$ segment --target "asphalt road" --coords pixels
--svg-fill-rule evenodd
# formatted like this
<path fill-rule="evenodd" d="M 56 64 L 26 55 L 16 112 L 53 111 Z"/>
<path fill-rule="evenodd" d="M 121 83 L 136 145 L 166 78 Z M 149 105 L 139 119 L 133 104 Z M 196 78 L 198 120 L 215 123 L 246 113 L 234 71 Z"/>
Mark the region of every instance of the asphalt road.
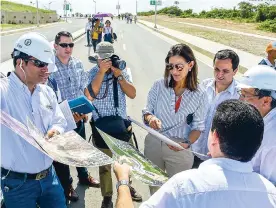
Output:
<path fill-rule="evenodd" d="M 127 24 L 123 21 L 115 20 L 111 22 L 114 29 L 118 36 L 118 41 L 114 43 L 115 53 L 125 60 L 131 71 L 134 84 L 137 90 L 137 95 L 135 99 L 127 101 L 127 107 L 128 115 L 141 122 L 141 109 L 145 106 L 148 92 L 154 81 L 163 76 L 164 70 L 164 61 L 171 44 L 158 37 L 151 32 L 135 24 Z M 77 175 L 76 168 L 71 167 L 71 174 L 74 179 L 73 185 L 76 189 L 80 197 L 79 201 L 70 203 L 69 208 L 100 208 L 102 199 L 100 189 L 84 187 L 77 184 L 78 180 Z M 85 69 L 88 70 L 94 65 L 88 62 L 88 48 L 84 46 L 87 40 L 83 37 L 77 41 L 74 50 L 74 55 L 83 61 Z M 149 197 L 149 187 L 134 179 L 133 182 L 133 187 L 143 196 L 143 200 L 147 200 Z M 199 76 L 200 80 L 207 78 L 212 77 L 212 69 L 205 64 L 199 61 Z M 146 132 L 138 127 L 134 126 L 134 130 L 138 141 L 140 151 L 144 152 L 144 140 Z M 89 168 L 90 175 L 99 179 L 98 168 Z M 116 191 L 115 187 L 116 181 L 113 174 L 114 195 L 113 198 L 114 206 L 116 199 Z M 87 139 L 91 134 L 90 127 L 86 127 Z M 135 207 L 139 207 L 140 203 L 135 203 Z"/>
<path fill-rule="evenodd" d="M 53 24 L 53 25 L 41 28 L 38 28 L 32 31 L 41 33 L 42 34 L 50 41 L 54 40 L 55 37 L 57 33 L 63 30 L 68 31 L 72 33 L 77 31 L 81 29 L 85 30 L 85 24 L 87 21 L 87 19 L 69 19 L 70 23 L 60 22 L 62 23 Z M 11 55 L 15 41 L 23 34 L 27 32 L 25 30 L 24 32 L 20 32 L 18 33 L 1 36 L 1 63 L 9 59 L 11 59 Z"/>

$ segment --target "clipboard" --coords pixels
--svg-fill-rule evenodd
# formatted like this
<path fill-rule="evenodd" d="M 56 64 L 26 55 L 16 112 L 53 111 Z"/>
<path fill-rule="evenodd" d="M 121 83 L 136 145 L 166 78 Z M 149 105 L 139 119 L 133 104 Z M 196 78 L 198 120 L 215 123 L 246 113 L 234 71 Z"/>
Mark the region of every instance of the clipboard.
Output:
<path fill-rule="evenodd" d="M 75 99 L 67 101 L 69 105 L 71 110 L 72 111 L 76 113 L 82 114 L 86 114 L 91 113 L 94 109 L 93 105 L 91 103 L 85 96 L 82 96 Z"/>

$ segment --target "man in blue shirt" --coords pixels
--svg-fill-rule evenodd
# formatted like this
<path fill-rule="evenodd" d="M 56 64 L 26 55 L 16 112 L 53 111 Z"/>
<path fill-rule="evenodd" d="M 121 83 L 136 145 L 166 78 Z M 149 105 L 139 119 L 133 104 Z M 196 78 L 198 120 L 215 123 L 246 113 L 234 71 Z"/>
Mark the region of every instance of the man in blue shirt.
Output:
<path fill-rule="evenodd" d="M 59 107 L 53 90 L 49 86 L 38 84 L 45 80 L 49 72 L 53 72 L 55 68 L 52 60 L 54 55 L 51 45 L 45 37 L 37 33 L 28 33 L 23 35 L 17 40 L 12 54 L 15 71 L 11 73 L 9 77 L 0 79 L 1 110 L 8 114 L 26 126 L 28 117 L 41 132 L 50 138 L 56 134 L 63 133 L 67 124 L 65 119 Z M 52 159 L 5 126 L 1 124 L 1 187 L 5 202 L 6 208 L 36 208 L 37 204 L 41 208 L 66 208 L 65 199 L 62 188 L 52 165 L 53 161 Z"/>
<path fill-rule="evenodd" d="M 261 65 L 266 65 L 271 67 L 275 69 L 276 71 L 276 41 L 269 43 L 266 48 L 267 57 L 266 57 L 258 64 Z"/>
<path fill-rule="evenodd" d="M 90 70 L 89 75 L 89 83 L 86 95 L 87 95 L 88 99 L 92 100 L 95 108 L 97 108 L 97 112 L 93 111 L 93 121 L 96 122 L 101 118 L 105 118 L 109 116 L 118 116 L 123 119 L 127 119 L 126 106 L 126 95 L 133 100 L 136 96 L 136 90 L 128 74 L 124 68 L 120 69 L 112 66 L 111 58 L 114 54 L 114 49 L 112 44 L 108 42 L 102 42 L 97 45 L 96 52 L 94 56 L 97 60 L 98 64 Z M 113 187 L 111 175 L 111 165 L 99 167 L 100 180 L 102 196 L 104 197 L 101 208 L 109 208 L 113 207 L 112 199 L 113 191 Z M 96 132 L 92 126 L 93 133 L 93 137 L 95 145 L 96 146 L 107 155 L 112 156 L 112 154 L 103 141 L 101 141 L 95 138 Z M 142 201 L 142 198 L 136 191 L 133 187 L 130 187 L 131 195 L 133 200 L 138 201 Z M 115 107 L 114 94 L 114 80 L 116 81 L 117 92 L 118 106 L 119 107 Z M 131 129 L 131 125 L 127 127 Z M 89 93 L 87 92 L 90 87 Z"/>
<path fill-rule="evenodd" d="M 74 45 L 73 40 L 71 33 L 64 31 L 62 31 L 57 34 L 55 38 L 55 42 L 54 46 L 56 51 L 55 62 L 57 69 L 58 70 L 50 75 L 50 79 L 54 79 L 56 82 L 60 91 L 61 96 L 61 100 L 71 100 L 79 97 L 84 95 L 84 91 L 87 86 L 87 74 L 84 70 L 82 63 L 80 60 L 72 56 L 73 49 Z M 64 182 L 61 184 L 67 184 L 65 190 L 65 194 L 68 199 L 74 201 L 78 200 L 78 195 L 75 191 L 72 186 L 72 178 L 68 173 L 70 168 L 63 165 L 57 170 L 60 180 Z M 77 167 L 78 176 L 80 184 L 98 188 L 100 188 L 99 181 L 92 177 L 91 177 L 86 168 L 82 167 Z M 86 138 L 85 131 L 85 123 L 87 120 L 87 115 L 81 115 L 74 113 L 73 115 L 76 122 L 77 127 L 76 132 L 85 139 Z"/>

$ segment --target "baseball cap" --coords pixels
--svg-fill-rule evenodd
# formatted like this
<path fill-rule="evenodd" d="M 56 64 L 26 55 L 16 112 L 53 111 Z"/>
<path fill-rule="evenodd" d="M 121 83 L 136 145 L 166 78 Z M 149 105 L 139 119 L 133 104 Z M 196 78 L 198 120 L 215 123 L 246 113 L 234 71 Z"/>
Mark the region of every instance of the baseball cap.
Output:
<path fill-rule="evenodd" d="M 110 58 L 113 54 L 114 56 L 114 48 L 112 44 L 108 42 L 104 42 L 106 41 L 103 42 L 99 42 L 101 43 L 97 44 L 95 53 L 91 56 L 94 57 L 96 59 L 103 59 Z"/>
<path fill-rule="evenodd" d="M 266 49 L 267 54 L 269 51 L 276 50 L 276 41 L 269 43 L 267 47 L 266 48 Z"/>

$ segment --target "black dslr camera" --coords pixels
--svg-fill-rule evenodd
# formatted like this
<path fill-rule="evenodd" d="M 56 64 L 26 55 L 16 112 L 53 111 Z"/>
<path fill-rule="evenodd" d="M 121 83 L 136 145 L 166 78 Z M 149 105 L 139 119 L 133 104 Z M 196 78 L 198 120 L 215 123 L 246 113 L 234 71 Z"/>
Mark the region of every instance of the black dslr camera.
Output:
<path fill-rule="evenodd" d="M 112 55 L 110 58 L 106 59 L 107 61 L 108 59 L 111 60 L 112 64 L 112 66 L 121 70 L 124 70 L 126 67 L 126 63 L 125 61 L 120 59 L 119 56 L 115 55 Z"/>

